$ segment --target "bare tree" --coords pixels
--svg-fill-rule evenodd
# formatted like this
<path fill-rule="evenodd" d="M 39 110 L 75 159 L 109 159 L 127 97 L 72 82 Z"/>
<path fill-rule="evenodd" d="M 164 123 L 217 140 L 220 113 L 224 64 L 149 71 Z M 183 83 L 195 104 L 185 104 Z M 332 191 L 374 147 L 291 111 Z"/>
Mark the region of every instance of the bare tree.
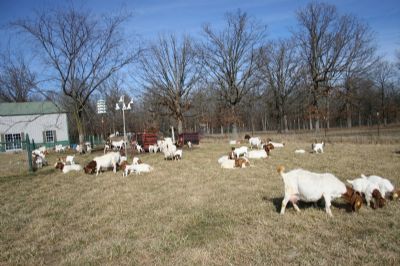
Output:
<path fill-rule="evenodd" d="M 197 58 L 192 41 L 189 37 L 184 37 L 180 44 L 178 40 L 173 34 L 168 37 L 160 37 L 158 43 L 151 45 L 147 53 L 142 57 L 141 62 L 143 73 L 143 77 L 146 94 L 156 101 L 156 103 L 165 107 L 168 115 L 172 115 L 176 120 L 179 134 L 183 132 L 183 127 L 184 113 L 190 109 L 191 105 L 191 95 L 196 86 L 200 76 L 197 66 Z"/>
<path fill-rule="evenodd" d="M 380 99 L 380 113 L 377 113 L 378 119 L 382 119 L 385 126 L 387 125 L 387 120 L 388 116 L 387 109 L 387 98 L 388 90 L 393 87 L 393 82 L 392 78 L 394 77 L 394 66 L 390 63 L 386 61 L 380 61 L 376 66 L 374 73 L 374 80 L 375 84 L 379 91 Z"/>
<path fill-rule="evenodd" d="M 277 112 L 278 132 L 279 134 L 283 131 L 288 132 L 288 125 L 286 107 L 287 100 L 291 93 L 297 88 L 301 78 L 301 65 L 298 56 L 295 43 L 293 40 L 281 40 L 277 42 L 272 43 L 260 49 L 259 64 L 259 68 L 261 76 L 267 84 L 268 88 L 272 90 L 274 96 L 275 106 Z"/>
<path fill-rule="evenodd" d="M 98 89 L 101 84 L 116 72 L 134 60 L 138 54 L 131 52 L 126 43 L 119 34 L 123 23 L 127 20 L 127 16 L 121 15 L 100 18 L 88 12 L 78 10 L 72 7 L 60 8 L 56 10 L 45 10 L 37 15 L 34 20 L 20 20 L 12 24 L 34 39 L 45 56 L 45 61 L 51 69 L 64 95 L 70 98 L 70 105 L 66 107 L 72 114 L 79 133 L 79 142 L 83 144 L 85 131 L 84 116 L 84 109 L 91 95 Z"/>
<path fill-rule="evenodd" d="M 237 116 L 237 107 L 242 100 L 252 89 L 256 88 L 258 82 L 255 78 L 256 62 L 256 56 L 257 50 L 262 44 L 265 33 L 265 27 L 261 27 L 244 12 L 239 10 L 235 13 L 228 13 L 226 16 L 226 28 L 219 32 L 212 29 L 210 25 L 206 25 L 202 28 L 205 34 L 206 40 L 202 48 L 202 56 L 203 62 L 207 69 L 207 72 L 211 77 L 214 83 L 217 84 L 220 96 L 227 108 L 231 110 L 230 114 Z M 234 121 L 232 125 L 233 133 L 237 135 L 237 122 Z"/>
<path fill-rule="evenodd" d="M 25 59 L 21 56 L 19 56 L 15 59 L 12 58 L 10 54 L 0 56 L 0 101 L 9 102 L 26 102 L 31 99 L 37 84 L 37 80 L 36 75 L 30 68 Z"/>
<path fill-rule="evenodd" d="M 319 99 L 324 85 L 332 83 L 332 79 L 337 79 L 350 64 L 359 56 L 358 51 L 359 46 L 369 37 L 365 26 L 353 16 L 348 15 L 340 16 L 334 6 L 323 3 L 312 2 L 305 8 L 297 12 L 297 18 L 299 23 L 300 29 L 295 35 L 300 45 L 302 52 L 302 56 L 306 63 L 311 81 L 312 93 L 312 106 L 315 113 L 315 127 L 318 132 L 319 129 L 320 116 Z"/>

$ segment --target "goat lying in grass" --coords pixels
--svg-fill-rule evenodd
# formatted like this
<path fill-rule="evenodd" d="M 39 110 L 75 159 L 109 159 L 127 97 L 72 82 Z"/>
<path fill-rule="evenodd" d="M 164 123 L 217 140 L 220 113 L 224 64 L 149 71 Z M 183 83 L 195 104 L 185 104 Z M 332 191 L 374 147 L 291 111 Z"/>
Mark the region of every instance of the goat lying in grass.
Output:
<path fill-rule="evenodd" d="M 81 171 L 82 169 L 82 168 L 79 164 L 75 164 L 69 165 L 63 163 L 63 162 L 60 161 L 56 163 L 55 166 L 56 169 L 60 169 L 64 174 L 69 172 L 72 171 Z"/>
<path fill-rule="evenodd" d="M 239 158 L 237 158 L 233 160 L 228 159 L 221 162 L 221 168 L 229 169 L 240 168 L 245 168 L 251 165 L 248 159 L 243 157 Z"/>
<path fill-rule="evenodd" d="M 249 151 L 248 156 L 248 158 L 253 159 L 255 159 L 268 158 L 268 157 L 270 154 L 270 148 L 272 149 L 275 147 L 271 144 L 265 144 L 267 145 L 263 145 L 264 150 L 253 150 Z"/>
<path fill-rule="evenodd" d="M 150 172 L 154 169 L 151 166 L 145 163 L 140 163 L 142 164 L 138 164 L 126 165 L 123 174 L 123 176 L 127 176 L 128 174 L 133 172 L 136 174 L 141 174 L 142 172 L 145 173 Z"/>
<path fill-rule="evenodd" d="M 329 173 L 315 173 L 301 169 L 296 169 L 286 173 L 285 174 L 283 166 L 280 166 L 276 169 L 283 179 L 285 193 L 280 212 L 283 216 L 287 203 L 291 201 L 296 211 L 301 211 L 296 203 L 300 200 L 308 202 L 316 202 L 323 197 L 325 201 L 325 207 L 326 213 L 332 217 L 332 213 L 330 208 L 331 204 L 331 201 L 339 197 L 343 198 L 350 203 L 353 210 L 358 210 L 362 204 L 362 199 L 360 195 L 350 187 L 346 187 L 345 184 L 333 175 Z"/>
<path fill-rule="evenodd" d="M 271 139 L 268 139 L 268 143 L 271 144 L 276 148 L 283 148 L 285 145 L 285 143 L 272 142 Z"/>

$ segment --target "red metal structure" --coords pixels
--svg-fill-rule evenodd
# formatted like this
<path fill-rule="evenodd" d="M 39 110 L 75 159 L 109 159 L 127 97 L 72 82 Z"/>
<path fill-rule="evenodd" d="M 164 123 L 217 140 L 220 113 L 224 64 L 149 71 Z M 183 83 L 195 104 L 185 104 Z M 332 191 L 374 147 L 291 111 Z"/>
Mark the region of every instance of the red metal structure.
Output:
<path fill-rule="evenodd" d="M 137 133 L 136 136 L 137 143 L 146 151 L 148 152 L 149 145 L 153 145 L 157 143 L 157 140 L 158 138 L 156 133 L 151 133 L 143 132 L 141 133 Z"/>
<path fill-rule="evenodd" d="M 189 141 L 193 144 L 194 144 L 198 145 L 200 140 L 199 133 L 197 132 L 194 132 L 190 133 L 183 133 L 178 135 L 178 142 L 182 145 L 187 144 L 188 140 Z"/>

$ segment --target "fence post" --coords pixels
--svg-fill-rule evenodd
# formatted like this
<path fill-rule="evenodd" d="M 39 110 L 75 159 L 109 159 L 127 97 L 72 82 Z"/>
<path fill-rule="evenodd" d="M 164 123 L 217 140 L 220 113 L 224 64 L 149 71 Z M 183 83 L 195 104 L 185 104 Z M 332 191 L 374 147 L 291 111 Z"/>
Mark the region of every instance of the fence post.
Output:
<path fill-rule="evenodd" d="M 32 151 L 30 142 L 29 138 L 29 134 L 26 134 L 26 147 L 28 158 L 28 164 L 29 172 L 33 172 L 32 161 Z"/>

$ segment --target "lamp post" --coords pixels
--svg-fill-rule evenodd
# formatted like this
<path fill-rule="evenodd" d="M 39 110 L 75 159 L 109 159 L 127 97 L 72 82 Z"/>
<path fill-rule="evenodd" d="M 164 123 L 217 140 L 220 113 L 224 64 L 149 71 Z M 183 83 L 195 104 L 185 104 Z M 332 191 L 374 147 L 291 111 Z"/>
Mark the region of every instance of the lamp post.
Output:
<path fill-rule="evenodd" d="M 122 110 L 123 118 L 123 127 L 124 133 L 125 149 L 126 151 L 126 140 L 127 142 L 126 133 L 125 120 L 125 116 L 124 111 L 127 110 L 131 110 L 131 104 L 133 104 L 133 103 L 132 99 L 127 106 L 124 101 L 124 95 L 122 95 L 119 100 L 116 104 L 115 110 Z M 122 107 L 119 107 L 121 106 L 117 103 L 122 103 Z"/>

